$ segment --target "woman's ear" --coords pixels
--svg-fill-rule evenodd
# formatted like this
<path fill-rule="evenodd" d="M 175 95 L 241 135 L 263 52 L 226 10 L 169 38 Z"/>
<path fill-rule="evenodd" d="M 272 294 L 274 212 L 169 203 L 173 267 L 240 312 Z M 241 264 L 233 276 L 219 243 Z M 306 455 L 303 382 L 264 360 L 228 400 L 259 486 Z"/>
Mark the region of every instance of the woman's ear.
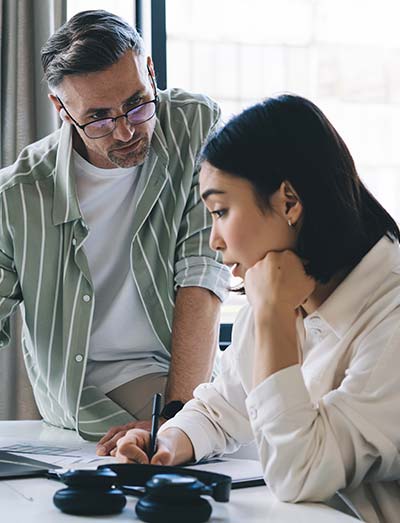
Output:
<path fill-rule="evenodd" d="M 281 184 L 279 191 L 280 191 L 281 200 L 283 204 L 283 212 L 285 219 L 291 226 L 295 226 L 297 222 L 298 223 L 302 216 L 303 211 L 303 207 L 300 198 L 290 182 L 285 180 Z"/>

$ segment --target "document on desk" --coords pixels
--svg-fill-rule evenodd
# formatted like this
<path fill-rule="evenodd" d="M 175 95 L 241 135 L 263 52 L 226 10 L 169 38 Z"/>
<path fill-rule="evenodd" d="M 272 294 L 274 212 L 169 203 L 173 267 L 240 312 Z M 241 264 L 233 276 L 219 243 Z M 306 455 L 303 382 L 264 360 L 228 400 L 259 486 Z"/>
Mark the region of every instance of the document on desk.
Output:
<path fill-rule="evenodd" d="M 195 465 L 188 465 L 187 468 L 223 474 L 230 476 L 232 479 L 232 489 L 244 488 L 254 486 L 265 485 L 261 464 L 258 460 L 228 458 L 228 457 L 215 458 Z"/>
<path fill-rule="evenodd" d="M 0 451 L 9 452 L 22 457 L 39 460 L 58 467 L 65 468 L 95 468 L 100 465 L 116 463 L 116 459 L 112 457 L 100 457 L 96 455 L 96 444 L 84 441 L 72 444 L 60 444 L 55 442 L 27 441 L 21 440 L 17 441 L 5 438 L 0 438 Z M 231 458 L 226 457 L 216 458 L 201 462 L 195 465 L 188 465 L 188 468 L 224 474 L 232 477 L 232 488 L 243 488 L 265 484 L 260 462 L 256 460 Z"/>

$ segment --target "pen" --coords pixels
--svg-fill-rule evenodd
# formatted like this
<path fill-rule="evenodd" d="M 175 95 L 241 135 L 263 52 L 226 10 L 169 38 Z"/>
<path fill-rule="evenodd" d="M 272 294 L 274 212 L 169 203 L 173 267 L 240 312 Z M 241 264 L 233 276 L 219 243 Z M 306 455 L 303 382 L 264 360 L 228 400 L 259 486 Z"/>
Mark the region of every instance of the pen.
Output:
<path fill-rule="evenodd" d="M 155 393 L 153 397 L 152 414 L 152 423 L 151 428 L 150 443 L 149 460 L 150 462 L 156 451 L 157 443 L 156 439 L 158 429 L 160 412 L 161 402 L 162 395 L 159 393 Z"/>

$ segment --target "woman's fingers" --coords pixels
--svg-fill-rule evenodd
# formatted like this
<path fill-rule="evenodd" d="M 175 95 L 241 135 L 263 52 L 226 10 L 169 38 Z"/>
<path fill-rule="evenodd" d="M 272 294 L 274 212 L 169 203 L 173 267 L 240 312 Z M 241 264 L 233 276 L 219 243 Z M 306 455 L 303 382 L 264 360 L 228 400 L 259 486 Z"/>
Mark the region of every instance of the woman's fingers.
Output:
<path fill-rule="evenodd" d="M 97 455 L 104 456 L 111 454 L 109 453 L 115 448 L 117 440 L 125 435 L 128 430 L 143 426 L 143 424 L 148 422 L 133 421 L 123 425 L 111 427 L 105 435 L 101 438 L 97 444 L 96 449 Z"/>
<path fill-rule="evenodd" d="M 117 446 L 116 453 L 115 455 L 119 462 L 124 463 L 128 463 L 149 464 L 149 460 L 147 454 L 135 444 L 127 442 L 120 446 Z"/>
<path fill-rule="evenodd" d="M 128 431 L 122 438 L 117 441 L 116 446 L 116 456 L 119 461 L 123 463 L 129 463 L 133 462 L 143 464 L 148 464 L 149 462 L 148 454 L 150 443 L 150 432 L 140 429 L 134 429 Z"/>
<path fill-rule="evenodd" d="M 162 437 L 157 439 L 157 451 L 149 462 L 150 438 L 150 432 L 138 429 L 127 431 L 127 434 L 117 442 L 116 452 L 115 454 L 118 460 L 123 463 L 133 463 L 147 464 L 150 462 L 155 465 L 171 465 L 173 462 L 173 452 L 169 449 L 168 441 L 164 441 Z"/>
<path fill-rule="evenodd" d="M 158 465 L 172 465 L 173 457 L 173 455 L 169 449 L 164 446 L 159 444 L 158 447 L 157 452 L 156 452 L 151 460 L 151 464 Z"/>

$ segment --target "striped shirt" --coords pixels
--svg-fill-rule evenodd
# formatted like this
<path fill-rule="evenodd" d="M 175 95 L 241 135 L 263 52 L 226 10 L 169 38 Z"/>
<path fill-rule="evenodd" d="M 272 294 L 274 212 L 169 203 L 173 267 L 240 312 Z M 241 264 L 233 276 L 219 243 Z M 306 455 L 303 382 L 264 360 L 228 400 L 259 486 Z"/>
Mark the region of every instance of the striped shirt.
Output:
<path fill-rule="evenodd" d="M 129 422 L 133 418 L 94 386 L 83 387 L 95 301 L 92 280 L 83 247 L 88 231 L 79 208 L 72 169 L 72 127 L 64 122 L 61 129 L 24 149 L 13 165 L 0 171 L 0 347 L 5 347 L 10 339 L 9 317 L 21 303 L 24 320 L 22 343 L 25 361 L 39 411 L 48 423 L 77 430 L 84 438 L 96 440 L 111 426 Z M 160 98 L 155 129 L 148 158 L 139 168 L 138 197 L 132 230 L 130 257 L 131 272 L 147 315 L 161 343 L 170 352 L 175 293 L 178 286 L 200 286 L 210 290 L 223 300 L 229 283 L 229 273 L 209 247 L 210 218 L 200 198 L 196 157 L 206 136 L 218 123 L 219 107 L 207 97 L 174 89 L 158 93 Z M 107 255 L 112 256 L 113 247 L 111 243 Z"/>

